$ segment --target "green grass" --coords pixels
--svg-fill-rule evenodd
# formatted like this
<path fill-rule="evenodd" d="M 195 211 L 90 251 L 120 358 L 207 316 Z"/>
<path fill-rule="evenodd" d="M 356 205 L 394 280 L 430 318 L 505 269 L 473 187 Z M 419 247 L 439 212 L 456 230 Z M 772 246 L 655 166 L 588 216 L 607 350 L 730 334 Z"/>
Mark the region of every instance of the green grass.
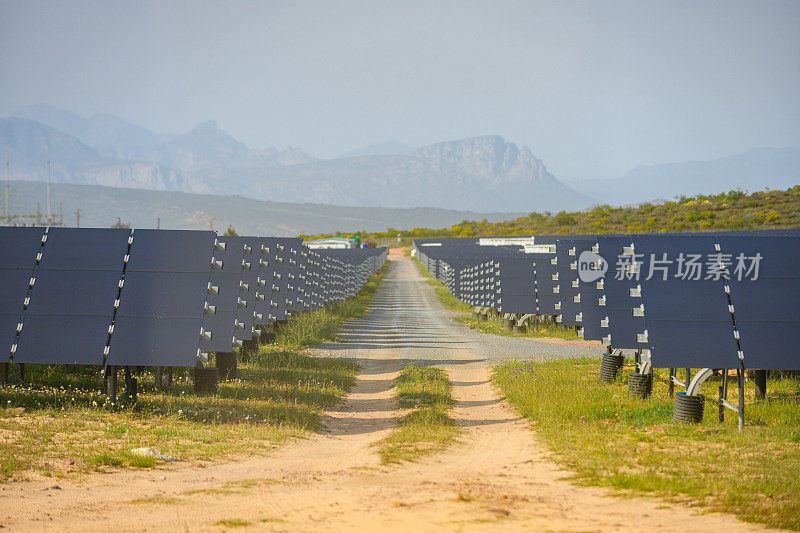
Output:
<path fill-rule="evenodd" d="M 404 369 L 396 380 L 396 393 L 400 407 L 412 409 L 389 436 L 376 443 L 378 453 L 383 464 L 412 461 L 418 457 L 443 450 L 456 439 L 459 431 L 448 414 L 454 403 L 451 396 L 452 386 L 445 371 L 434 367 L 420 367 L 412 365 Z"/>
<path fill-rule="evenodd" d="M 455 312 L 454 320 L 469 328 L 486 333 L 507 336 L 534 338 L 541 337 L 569 340 L 578 340 L 576 328 L 550 322 L 541 322 L 534 328 L 527 327 L 524 331 L 519 332 L 505 330 L 500 317 L 492 316 L 485 320 L 480 320 L 473 316 L 472 307 L 453 296 L 440 280 L 433 278 L 415 257 L 414 261 L 423 277 L 427 278 L 425 283 L 435 287 L 434 291 L 442 305 L 448 309 Z"/>
<path fill-rule="evenodd" d="M 182 501 L 179 499 L 174 497 L 170 497 L 162 495 L 154 495 L 156 496 L 145 497 L 133 499 L 129 503 L 133 505 L 166 505 L 179 503 Z"/>
<path fill-rule="evenodd" d="M 742 432 L 737 431 L 735 413 L 726 410 L 726 422 L 718 423 L 716 403 L 707 400 L 704 420 L 699 426 L 672 423 L 673 401 L 667 394 L 666 370 L 657 371 L 652 398 L 641 400 L 627 396 L 626 379 L 631 367 L 624 369 L 614 385 L 598 383 L 599 360 L 575 359 L 539 363 L 512 361 L 493 368 L 493 380 L 520 413 L 533 421 L 538 434 L 555 453 L 559 461 L 584 483 L 611 487 L 635 494 L 649 494 L 677 501 L 688 501 L 712 511 L 730 511 L 744 520 L 763 523 L 769 526 L 800 530 L 800 401 L 800 382 L 796 379 L 768 380 L 768 401 L 754 402 L 752 383 L 747 388 L 746 426 Z M 703 387 L 707 398 L 715 397 L 719 381 L 709 380 Z"/>
<path fill-rule="evenodd" d="M 218 521 L 213 525 L 228 527 L 243 527 L 247 526 L 252 525 L 252 522 L 246 520 L 240 519 L 223 519 Z"/>
<path fill-rule="evenodd" d="M 455 317 L 456 321 L 472 329 L 491 334 L 507 336 L 533 338 L 556 338 L 566 340 L 580 340 L 577 335 L 575 328 L 552 322 L 540 322 L 534 329 L 527 326 L 523 332 L 509 331 L 505 329 L 500 317 L 492 316 L 484 320 L 477 319 L 470 313 L 463 312 Z"/>
<path fill-rule="evenodd" d="M 306 349 L 308 345 L 334 339 L 339 326 L 347 319 L 363 314 L 382 277 L 373 276 L 356 298 L 316 311 L 296 315 L 277 334 L 275 344 L 260 346 L 258 352 L 239 364 L 239 380 L 220 382 L 217 395 L 195 396 L 188 370 L 178 370 L 168 391 L 157 390 L 152 372 L 146 371 L 137 375 L 140 390 L 138 401 L 108 408 L 97 368 L 89 366 L 27 365 L 25 384 L 10 384 L 0 389 L 0 480 L 23 479 L 33 473 L 57 477 L 118 468 L 149 468 L 158 464 L 154 458 L 130 453 L 131 448 L 150 447 L 183 461 L 200 461 L 265 453 L 286 438 L 319 429 L 321 412 L 335 405 L 354 384 L 359 367 L 351 360 L 311 356 Z"/>

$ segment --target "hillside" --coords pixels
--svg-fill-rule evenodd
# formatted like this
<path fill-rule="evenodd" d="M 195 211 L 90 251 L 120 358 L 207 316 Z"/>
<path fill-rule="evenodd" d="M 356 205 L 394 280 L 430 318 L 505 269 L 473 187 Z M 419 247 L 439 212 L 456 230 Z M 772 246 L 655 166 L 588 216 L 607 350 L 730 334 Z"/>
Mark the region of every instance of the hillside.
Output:
<path fill-rule="evenodd" d="M 446 228 L 435 229 L 419 227 L 409 231 L 400 232 L 405 237 L 529 236 L 533 235 L 659 232 L 679 232 L 717 230 L 741 230 L 791 228 L 800 228 L 800 184 L 786 190 L 769 190 L 750 193 L 735 191 L 713 195 L 700 195 L 658 204 L 644 204 L 637 207 L 612 207 L 605 205 L 581 212 L 535 213 L 502 222 L 467 220 Z M 362 237 L 371 238 L 388 237 L 385 233 L 359 232 Z M 330 234 L 313 235 L 322 238 Z"/>
<path fill-rule="evenodd" d="M 259 201 L 238 196 L 206 195 L 175 192 L 142 190 L 71 184 L 56 184 L 52 186 L 53 209 L 57 212 L 62 205 L 65 223 L 73 227 L 76 222 L 75 210 L 80 209 L 81 227 L 108 227 L 118 220 L 139 228 L 156 228 L 159 216 L 162 229 L 208 229 L 211 216 L 215 228 L 223 230 L 231 224 L 242 234 L 286 236 L 326 231 L 334 228 L 346 232 L 364 229 L 371 231 L 384 231 L 388 228 L 408 229 L 418 225 L 448 226 L 466 218 L 487 217 L 491 220 L 502 220 L 514 215 L 507 213 L 487 214 L 426 208 L 408 209 L 395 209 L 364 207 L 351 207 Z M 37 202 L 44 211 L 45 184 L 40 182 L 11 181 L 11 213 L 36 213 Z"/>

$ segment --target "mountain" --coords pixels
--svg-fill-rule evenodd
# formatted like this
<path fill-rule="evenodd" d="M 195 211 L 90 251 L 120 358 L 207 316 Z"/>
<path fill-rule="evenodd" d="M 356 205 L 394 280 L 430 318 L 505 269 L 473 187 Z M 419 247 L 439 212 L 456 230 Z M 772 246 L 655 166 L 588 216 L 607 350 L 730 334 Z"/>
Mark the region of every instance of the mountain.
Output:
<path fill-rule="evenodd" d="M 87 119 L 65 110 L 55 107 L 42 104 L 20 107 L 14 112 L 13 116 L 36 121 L 48 125 L 53 128 L 77 138 L 85 144 L 95 149 L 150 145 L 156 145 L 165 138 L 141 126 L 132 124 L 116 116 L 108 114 L 96 114 Z"/>
<path fill-rule="evenodd" d="M 42 179 L 43 147 L 51 145 L 54 181 L 190 192 L 242 195 L 258 199 L 360 206 L 408 207 L 429 207 L 490 212 L 578 209 L 588 207 L 593 200 L 558 181 L 526 147 L 521 148 L 499 136 L 488 136 L 445 142 L 413 149 L 394 141 L 357 150 L 361 155 L 329 160 L 314 159 L 298 148 L 254 150 L 238 141 L 212 121 L 205 122 L 182 135 L 162 136 L 109 115 L 96 115 L 88 119 L 48 106 L 30 106 L 17 113 L 38 119 L 5 119 L 5 135 L 15 136 L 11 129 L 46 131 L 51 138 L 25 146 L 19 143 L 13 159 L 22 159 L 26 164 L 13 164 L 15 178 Z M 402 153 L 374 153 L 389 150 Z"/>
<path fill-rule="evenodd" d="M 568 185 L 593 197 L 602 203 L 618 205 L 637 203 L 659 199 L 669 200 L 682 195 L 711 194 L 738 189 L 749 191 L 759 190 L 764 188 L 785 189 L 800 183 L 800 148 L 757 148 L 741 154 L 707 161 L 693 161 L 637 167 L 618 179 L 604 180 L 592 180 L 586 179 L 565 181 Z"/>
<path fill-rule="evenodd" d="M 125 187 L 147 188 L 158 190 L 180 190 L 194 187 L 202 189 L 203 184 L 193 184 L 179 172 L 161 165 L 133 160 L 120 160 L 104 156 L 74 137 L 38 122 L 22 118 L 11 117 L 0 119 L 0 152 L 4 147 L 8 150 L 11 178 L 44 181 L 47 177 L 47 165 L 48 153 L 51 164 L 51 177 L 54 182 L 94 184 Z"/>
<path fill-rule="evenodd" d="M 382 143 L 372 144 L 351 150 L 337 157 L 337 159 L 342 159 L 354 157 L 377 155 L 407 155 L 414 151 L 414 148 L 398 141 L 390 141 Z"/>
<path fill-rule="evenodd" d="M 76 222 L 76 210 L 80 209 L 80 227 L 109 227 L 119 219 L 137 228 L 153 228 L 157 226 L 159 217 L 161 229 L 208 229 L 211 216 L 216 230 L 224 230 L 229 224 L 234 226 L 240 234 L 259 235 L 294 236 L 301 233 L 312 234 L 337 230 L 348 232 L 361 230 L 384 231 L 388 228 L 411 229 L 418 226 L 431 227 L 448 227 L 466 220 L 485 218 L 490 221 L 498 221 L 517 217 L 522 213 L 500 213 L 478 214 L 473 212 L 423 208 L 407 209 L 394 209 L 260 201 L 236 196 L 208 195 L 58 183 L 52 186 L 53 209 L 57 212 L 63 205 L 65 224 L 74 226 Z M 45 194 L 45 183 L 12 180 L 11 213 L 36 213 L 37 202 L 44 210 Z"/>
<path fill-rule="evenodd" d="M 252 150 L 221 129 L 214 120 L 202 123 L 182 135 L 160 135 L 140 126 L 132 124 L 117 116 L 106 114 L 96 114 L 87 119 L 63 109 L 42 104 L 18 108 L 13 116 L 37 121 L 76 138 L 102 155 L 114 159 L 147 162 L 171 168 L 186 175 L 202 168 L 230 168 L 244 169 L 283 165 L 289 165 L 309 162 L 314 160 L 298 148 L 289 148 L 283 151 L 272 148 L 261 150 Z M 206 186 L 201 186 L 201 190 L 207 190 Z"/>
<path fill-rule="evenodd" d="M 441 143 L 419 148 L 407 155 L 380 155 L 316 161 L 301 165 L 275 167 L 251 172 L 233 173 L 221 169 L 201 171 L 196 175 L 204 184 L 231 187 L 240 194 L 263 199 L 279 197 L 283 200 L 297 202 L 312 202 L 339 205 L 379 205 L 389 207 L 414 207 L 423 206 L 450 209 L 467 209 L 479 212 L 578 209 L 592 204 L 592 199 L 565 186 L 553 177 L 527 147 L 520 148 L 498 136 L 488 136 Z"/>

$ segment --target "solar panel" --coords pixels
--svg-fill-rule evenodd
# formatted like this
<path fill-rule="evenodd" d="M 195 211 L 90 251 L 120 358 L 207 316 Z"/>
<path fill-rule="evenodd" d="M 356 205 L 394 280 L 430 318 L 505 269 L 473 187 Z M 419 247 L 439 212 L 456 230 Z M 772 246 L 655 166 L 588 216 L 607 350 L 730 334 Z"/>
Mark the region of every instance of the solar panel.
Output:
<path fill-rule="evenodd" d="M 36 266 L 37 256 L 42 249 L 42 243 L 45 230 L 41 228 L 22 228 L 0 227 L 0 286 L 2 290 L 0 294 L 0 362 L 9 362 L 11 355 L 12 346 L 16 337 L 17 327 L 22 314 L 31 279 L 34 275 Z"/>
<path fill-rule="evenodd" d="M 104 351 L 108 338 L 108 329 L 111 322 L 111 312 L 106 316 L 50 316 L 42 315 L 25 317 L 16 352 L 13 358 L 14 362 L 24 363 L 69 364 L 102 364 Z M 113 310 L 113 300 L 109 304 Z"/>
<path fill-rule="evenodd" d="M 651 353 L 651 361 L 654 367 L 694 367 L 733 368 L 738 366 L 738 349 L 724 281 L 720 279 L 696 279 L 690 274 L 685 262 L 673 267 L 678 258 L 699 257 L 705 262 L 716 253 L 716 239 L 712 236 L 667 236 L 663 237 L 639 236 L 635 240 L 635 253 L 642 254 L 645 261 L 640 278 L 644 314 Z M 656 259 L 668 270 L 659 270 L 657 275 L 652 275 L 650 265 Z M 682 268 L 684 276 L 678 277 Z"/>
<path fill-rule="evenodd" d="M 211 232 L 192 231 L 138 230 L 134 234 L 131 250 L 109 347 L 108 364 L 147 366 L 194 366 L 204 317 L 203 310 L 208 288 L 212 252 L 215 234 Z"/>
<path fill-rule="evenodd" d="M 42 245 L 42 239 L 45 233 L 44 228 L 32 228 L 0 227 L 0 261 L 0 269 L 17 268 L 22 268 L 32 270 L 36 262 L 36 257 Z"/>
<path fill-rule="evenodd" d="M 239 237 L 219 237 L 217 246 L 213 254 L 216 265 L 211 271 L 210 278 L 210 284 L 214 288 L 207 296 L 206 301 L 216 312 L 203 315 L 202 327 L 204 332 L 212 334 L 210 340 L 207 335 L 200 340 L 200 349 L 205 352 L 230 352 L 233 347 L 240 302 L 240 284 L 242 280 L 243 264 L 245 260 L 245 241 Z"/>
<path fill-rule="evenodd" d="M 190 272 L 208 272 L 209 258 L 213 255 L 217 256 L 224 252 L 213 249 L 215 233 L 208 231 L 174 230 L 144 230 L 140 229 L 135 231 L 132 250 L 136 255 L 128 269 L 139 271 Z"/>
<path fill-rule="evenodd" d="M 146 366 L 195 366 L 202 315 L 189 318 L 117 317 L 111 341 L 111 349 L 108 359 L 108 364 Z"/>
<path fill-rule="evenodd" d="M 796 347 L 797 339 L 800 334 L 800 261 L 800 238 L 779 236 L 763 238 L 728 236 L 719 236 L 718 241 L 722 252 L 731 255 L 731 278 L 728 282 L 737 330 L 739 334 L 744 367 L 759 369 L 800 369 L 800 354 Z M 737 270 L 740 256 L 742 268 Z"/>
<path fill-rule="evenodd" d="M 50 228 L 30 295 L 30 302 L 22 317 L 23 327 L 19 335 L 13 361 L 21 363 L 46 363 L 101 364 L 108 337 L 108 329 L 112 322 L 115 304 L 131 231 L 122 229 L 92 229 Z"/>
<path fill-rule="evenodd" d="M 39 269 L 78 270 L 88 270 L 97 271 L 102 270 L 121 271 L 125 256 L 128 251 L 128 241 L 132 234 L 130 229 L 109 229 L 89 228 L 83 229 L 54 227 L 49 230 Z"/>

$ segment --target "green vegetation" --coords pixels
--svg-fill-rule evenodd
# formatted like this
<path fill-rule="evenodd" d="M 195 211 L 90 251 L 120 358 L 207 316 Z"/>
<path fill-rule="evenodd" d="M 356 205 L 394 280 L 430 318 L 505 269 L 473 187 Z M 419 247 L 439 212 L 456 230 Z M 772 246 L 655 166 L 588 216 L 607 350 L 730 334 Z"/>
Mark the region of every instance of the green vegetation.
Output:
<path fill-rule="evenodd" d="M 700 425 L 677 424 L 672 421 L 673 403 L 667 392 L 666 370 L 656 375 L 652 398 L 642 400 L 628 397 L 625 381 L 633 366 L 622 371 L 615 385 L 602 384 L 598 382 L 599 361 L 594 359 L 572 359 L 539 363 L 512 361 L 493 368 L 493 380 L 520 413 L 533 421 L 537 433 L 555 453 L 558 460 L 582 482 L 624 490 L 632 494 L 650 494 L 678 501 L 689 501 L 713 511 L 733 512 L 744 520 L 763 523 L 769 526 L 800 530 L 800 382 L 796 379 L 771 379 L 768 383 L 769 394 L 766 401 L 755 401 L 753 386 L 748 384 L 747 395 L 746 426 L 743 432 L 737 431 L 735 414 L 727 410 L 725 423 L 718 422 L 715 398 L 719 380 L 705 383 L 706 415 Z"/>
<path fill-rule="evenodd" d="M 131 449 L 149 447 L 178 460 L 193 461 L 264 453 L 286 438 L 319 428 L 321 412 L 337 403 L 355 383 L 358 366 L 350 360 L 310 356 L 304 347 L 335 338 L 336 331 L 345 320 L 363 314 L 381 279 L 373 275 L 357 297 L 316 311 L 298 314 L 277 332 L 275 343 L 262 346 L 239 364 L 239 379 L 220 383 L 218 393 L 212 396 L 195 396 L 188 370 L 179 370 L 169 391 L 158 391 L 151 371 L 138 373 L 139 395 L 135 403 L 122 403 L 112 410 L 107 408 L 101 379 L 95 366 L 27 365 L 25 384 L 10 384 L 0 389 L 0 480 L 22 478 L 31 472 L 58 477 L 71 474 L 117 468 L 150 468 L 159 462 L 156 457 L 132 453 Z"/>
<path fill-rule="evenodd" d="M 476 318 L 470 313 L 461 312 L 455 318 L 456 321 L 472 329 L 486 333 L 498 335 L 531 338 L 555 338 L 567 340 L 580 340 L 577 336 L 575 327 L 566 326 L 553 322 L 539 322 L 534 329 L 526 325 L 526 329 L 520 332 L 506 330 L 503 324 L 501 317 L 495 316 L 489 316 L 485 320 Z"/>
<path fill-rule="evenodd" d="M 216 522 L 214 525 L 228 527 L 243 527 L 248 526 L 252 524 L 252 522 L 246 520 L 240 519 L 224 519 Z"/>
<path fill-rule="evenodd" d="M 404 369 L 396 380 L 396 393 L 399 405 L 404 408 L 413 408 L 411 412 L 404 417 L 400 425 L 387 437 L 376 443 L 382 464 L 394 463 L 413 460 L 421 456 L 442 450 L 454 441 L 459 432 L 452 419 L 448 416 L 448 412 L 454 404 L 451 395 L 452 386 L 444 370 L 433 367 L 418 367 L 413 365 Z"/>
<path fill-rule="evenodd" d="M 712 230 L 744 230 L 800 227 L 800 184 L 784 191 L 771 190 L 746 193 L 738 190 L 714 195 L 700 195 L 693 197 L 684 197 L 661 204 L 643 204 L 637 207 L 614 207 L 603 205 L 581 212 L 533 213 L 513 220 L 496 222 L 466 220 L 459 224 L 442 229 L 416 228 L 409 230 L 396 230 L 391 228 L 384 232 L 357 232 L 364 239 L 370 239 L 402 236 L 405 240 L 426 237 L 521 236 L 526 235 L 678 232 Z M 316 239 L 332 235 L 326 234 L 312 236 Z"/>

